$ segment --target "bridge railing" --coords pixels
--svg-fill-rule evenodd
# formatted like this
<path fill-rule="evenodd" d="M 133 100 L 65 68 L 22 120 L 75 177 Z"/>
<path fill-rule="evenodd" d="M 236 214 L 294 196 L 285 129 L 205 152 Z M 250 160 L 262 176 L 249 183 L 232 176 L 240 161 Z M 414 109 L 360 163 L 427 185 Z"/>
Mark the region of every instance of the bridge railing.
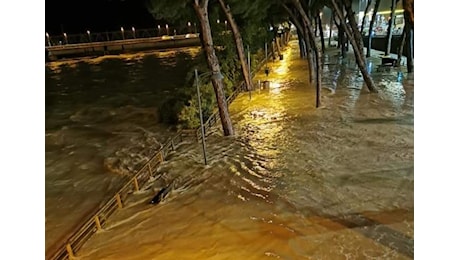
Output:
<path fill-rule="evenodd" d="M 95 42 L 101 42 L 132 39 L 143 38 L 159 37 L 164 35 L 185 34 L 190 33 L 190 30 L 186 30 L 182 28 L 178 30 L 171 28 L 165 29 L 167 28 L 149 28 L 147 29 L 134 29 L 134 32 L 132 29 L 128 29 L 121 31 L 93 32 L 77 34 L 46 35 L 45 36 L 45 46 L 51 46 L 71 44 L 75 44 Z"/>

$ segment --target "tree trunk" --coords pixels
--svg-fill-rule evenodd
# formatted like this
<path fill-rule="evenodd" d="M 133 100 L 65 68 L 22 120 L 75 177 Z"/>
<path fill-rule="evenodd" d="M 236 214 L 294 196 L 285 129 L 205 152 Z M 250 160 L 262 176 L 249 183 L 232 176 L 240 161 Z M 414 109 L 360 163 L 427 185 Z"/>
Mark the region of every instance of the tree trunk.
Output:
<path fill-rule="evenodd" d="M 328 46 L 331 47 L 332 31 L 333 26 L 334 12 L 333 13 L 331 9 L 331 13 L 330 28 L 329 33 Z"/>
<path fill-rule="evenodd" d="M 343 26 L 346 32 L 351 43 L 355 53 L 356 61 L 365 81 L 368 88 L 371 92 L 377 92 L 375 85 L 367 70 L 365 59 L 363 52 L 363 45 L 362 38 L 357 27 L 356 21 L 353 13 L 351 10 L 351 4 L 349 1 L 345 1 L 345 5 L 347 12 L 348 19 L 352 28 L 353 32 L 350 29 L 345 23 L 345 18 L 339 7 L 336 2 L 336 0 L 331 0 L 331 1 L 336 13 L 340 20 L 345 26 Z M 359 44 L 357 39 L 361 39 Z"/>
<path fill-rule="evenodd" d="M 303 35 L 302 37 L 297 29 L 297 32 L 299 36 L 298 42 L 299 46 L 300 54 L 300 56 L 303 60 L 306 56 L 306 52 L 304 44 Z"/>
<path fill-rule="evenodd" d="M 338 16 L 334 15 L 334 21 L 338 30 L 338 44 L 337 48 L 340 48 L 341 50 L 341 54 L 342 58 L 345 58 L 346 56 L 347 51 L 346 46 L 346 39 L 344 30 L 342 26 L 343 26 L 341 21 L 337 21 L 336 19 L 337 17 Z"/>
<path fill-rule="evenodd" d="M 362 36 L 359 31 L 355 17 L 352 9 L 351 0 L 345 0 L 344 3 L 346 14 L 350 25 L 351 26 L 346 28 L 344 29 L 348 29 L 352 34 L 353 35 L 348 37 L 353 37 L 358 45 L 358 46 L 361 51 L 359 52 L 363 53 L 364 51 L 364 45 L 363 41 Z M 352 28 L 351 29 L 351 31 L 350 31 L 350 27 Z"/>
<path fill-rule="evenodd" d="M 414 0 L 403 0 L 403 8 L 406 13 L 407 11 L 408 19 L 408 20 L 410 24 L 412 29 L 414 28 Z"/>
<path fill-rule="evenodd" d="M 365 21 L 371 5 L 372 4 L 372 0 L 368 0 L 364 13 L 364 14 L 361 27 L 360 33 L 363 34 L 363 30 L 365 26 Z"/>
<path fill-rule="evenodd" d="M 245 55 L 244 48 L 241 35 L 238 26 L 235 21 L 231 12 L 230 9 L 229 5 L 225 5 L 224 0 L 219 0 L 220 5 L 225 14 L 230 25 L 230 27 L 232 31 L 234 40 L 241 66 L 242 74 L 243 75 L 246 86 L 246 90 L 250 90 L 253 89 L 252 79 L 251 79 L 247 62 L 245 61 L 247 60 Z"/>
<path fill-rule="evenodd" d="M 304 42 L 306 47 L 307 53 L 307 57 L 309 65 L 310 83 L 311 84 L 313 84 L 316 80 L 316 74 L 315 67 L 314 54 L 312 46 L 310 39 L 310 35 L 307 33 L 305 27 L 304 29 Z"/>
<path fill-rule="evenodd" d="M 372 38 L 372 34 L 373 26 L 375 22 L 377 12 L 380 5 L 381 0 L 376 0 L 376 2 L 373 13 L 369 28 L 368 46 L 367 49 L 366 57 L 370 57 L 371 55 Z"/>
<path fill-rule="evenodd" d="M 216 97 L 217 102 L 222 126 L 223 130 L 225 136 L 234 135 L 234 132 L 228 109 L 224 91 L 224 85 L 222 79 L 215 76 L 221 74 L 220 66 L 219 61 L 215 53 L 209 20 L 208 15 L 208 0 L 198 1 L 200 0 L 194 0 L 193 5 L 196 14 L 201 26 L 202 36 L 202 45 L 205 51 L 207 63 L 213 74 L 211 79 Z"/>
<path fill-rule="evenodd" d="M 320 36 L 321 42 L 322 51 L 324 54 L 325 48 L 324 34 L 323 32 L 322 23 L 320 15 L 318 13 L 317 17 L 317 21 L 319 29 Z"/>
<path fill-rule="evenodd" d="M 406 49 L 408 54 L 407 55 L 407 69 L 409 73 L 413 72 L 414 62 L 413 64 L 414 50 L 414 40 L 413 36 L 414 32 L 414 1 L 412 0 L 403 0 L 404 14 L 405 23 L 409 26 L 405 27 L 406 31 Z"/>
<path fill-rule="evenodd" d="M 280 38 L 279 37 L 275 36 L 275 41 L 278 53 L 279 53 L 280 56 L 281 54 Z"/>
<path fill-rule="evenodd" d="M 401 42 L 398 51 L 398 56 L 396 65 L 399 67 L 401 64 L 401 60 L 403 55 L 404 45 L 405 47 L 406 35 L 407 35 L 406 30 L 406 26 L 408 25 L 405 25 L 402 36 L 401 37 Z"/>
<path fill-rule="evenodd" d="M 390 55 L 391 51 L 391 45 L 392 37 L 393 25 L 395 20 L 395 16 L 396 0 L 392 0 L 391 11 L 390 23 L 388 27 L 387 38 L 385 55 L 387 56 Z"/>
<path fill-rule="evenodd" d="M 410 13 L 405 11 L 404 12 L 405 24 L 406 24 L 405 28 L 406 32 L 406 40 L 407 60 L 407 70 L 409 73 L 413 72 L 413 66 L 414 68 L 413 59 L 413 28 L 410 23 Z"/>
<path fill-rule="evenodd" d="M 305 58 L 306 56 L 306 54 L 305 37 L 303 28 L 298 20 L 294 15 L 290 9 L 284 4 L 282 4 L 283 8 L 287 11 L 290 17 L 290 19 L 296 28 L 298 36 L 298 38 L 300 53 L 301 58 Z"/>
<path fill-rule="evenodd" d="M 311 20 L 310 19 L 307 15 L 302 6 L 300 2 L 300 0 L 292 0 L 293 3 L 297 9 L 300 13 L 300 15 L 304 23 L 306 28 L 306 32 L 309 36 L 311 45 L 313 49 L 315 57 L 316 67 L 316 107 L 318 108 L 320 105 L 321 88 L 322 82 L 322 61 L 316 44 Z"/>

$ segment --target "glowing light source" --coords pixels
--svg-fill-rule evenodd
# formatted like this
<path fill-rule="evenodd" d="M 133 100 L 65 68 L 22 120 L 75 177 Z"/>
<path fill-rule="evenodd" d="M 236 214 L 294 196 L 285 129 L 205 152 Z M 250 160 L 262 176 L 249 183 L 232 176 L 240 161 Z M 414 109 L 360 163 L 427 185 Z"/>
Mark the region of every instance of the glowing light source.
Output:
<path fill-rule="evenodd" d="M 270 83 L 269 92 L 275 94 L 279 94 L 281 91 L 281 84 L 277 82 L 272 82 Z"/>

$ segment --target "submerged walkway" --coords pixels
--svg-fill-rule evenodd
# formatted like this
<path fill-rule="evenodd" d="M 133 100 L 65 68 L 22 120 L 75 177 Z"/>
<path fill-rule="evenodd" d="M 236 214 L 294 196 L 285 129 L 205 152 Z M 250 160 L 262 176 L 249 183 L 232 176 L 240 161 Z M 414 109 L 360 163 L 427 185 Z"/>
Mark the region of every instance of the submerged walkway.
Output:
<path fill-rule="evenodd" d="M 373 77 L 379 89 L 379 94 L 371 94 L 363 86 L 363 80 L 352 61 L 339 59 L 333 52 L 329 54 L 323 82 L 322 107 L 316 110 L 314 86 L 309 85 L 307 61 L 299 58 L 296 42 L 292 40 L 282 59 L 269 64 L 270 72 L 267 77 L 263 70 L 255 76 L 255 82 L 268 80 L 269 84 L 250 93 L 240 94 L 229 108 L 236 133 L 235 137 L 222 137 L 219 125 L 207 139 L 209 167 L 202 164 L 201 144 L 183 141 L 178 147 L 178 152 L 170 154 L 159 170 L 159 179 L 148 184 L 109 219 L 106 227 L 91 238 L 77 254 L 82 259 L 262 259 L 269 257 L 287 259 L 412 259 L 414 247 L 414 208 L 413 79 L 403 71 L 373 71 Z M 174 189 L 159 206 L 148 203 L 157 190 L 174 181 Z"/>

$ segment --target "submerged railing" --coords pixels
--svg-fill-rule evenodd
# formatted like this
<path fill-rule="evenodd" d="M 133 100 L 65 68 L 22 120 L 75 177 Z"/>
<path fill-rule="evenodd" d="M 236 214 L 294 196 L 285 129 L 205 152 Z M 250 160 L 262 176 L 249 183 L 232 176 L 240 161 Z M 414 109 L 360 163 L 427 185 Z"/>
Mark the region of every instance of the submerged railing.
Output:
<path fill-rule="evenodd" d="M 147 161 L 126 184 L 95 213 L 84 223 L 76 229 L 76 230 L 64 244 L 54 253 L 50 259 L 73 259 L 74 255 L 92 235 L 103 228 L 106 224 L 107 220 L 117 209 L 121 209 L 129 194 L 139 191 L 139 187 L 143 186 L 153 175 L 156 171 L 159 164 L 165 160 L 165 158 L 170 152 L 175 150 L 176 144 L 183 141 L 182 131 L 179 131 L 176 135 L 168 139 L 164 145 L 156 152 L 154 156 Z"/>

